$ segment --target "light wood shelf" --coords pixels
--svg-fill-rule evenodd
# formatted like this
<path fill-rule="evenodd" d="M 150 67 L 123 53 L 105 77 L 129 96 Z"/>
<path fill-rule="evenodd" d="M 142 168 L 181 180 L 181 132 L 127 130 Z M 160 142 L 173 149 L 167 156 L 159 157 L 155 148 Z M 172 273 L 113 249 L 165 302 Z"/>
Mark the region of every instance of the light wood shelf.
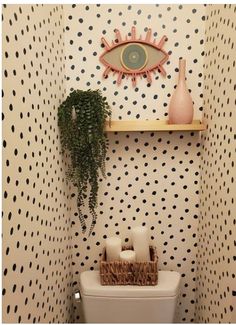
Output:
<path fill-rule="evenodd" d="M 205 125 L 199 120 L 193 120 L 192 124 L 170 124 L 169 125 L 168 120 L 129 120 L 123 121 L 125 120 L 118 121 L 120 120 L 113 120 L 115 121 L 111 121 L 111 126 L 109 126 L 109 122 L 107 121 L 106 120 L 105 131 L 108 132 L 131 131 L 201 131 L 205 130 Z"/>

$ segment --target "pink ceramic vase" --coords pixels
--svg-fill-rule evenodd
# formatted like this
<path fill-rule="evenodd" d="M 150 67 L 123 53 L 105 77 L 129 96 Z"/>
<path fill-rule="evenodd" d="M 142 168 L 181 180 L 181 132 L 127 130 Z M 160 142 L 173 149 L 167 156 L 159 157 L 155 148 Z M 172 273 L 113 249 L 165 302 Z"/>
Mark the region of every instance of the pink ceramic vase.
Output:
<path fill-rule="evenodd" d="M 193 119 L 193 103 L 185 81 L 185 76 L 186 60 L 180 58 L 179 63 L 179 78 L 177 87 L 172 95 L 169 107 L 169 123 L 172 124 L 191 124 Z"/>

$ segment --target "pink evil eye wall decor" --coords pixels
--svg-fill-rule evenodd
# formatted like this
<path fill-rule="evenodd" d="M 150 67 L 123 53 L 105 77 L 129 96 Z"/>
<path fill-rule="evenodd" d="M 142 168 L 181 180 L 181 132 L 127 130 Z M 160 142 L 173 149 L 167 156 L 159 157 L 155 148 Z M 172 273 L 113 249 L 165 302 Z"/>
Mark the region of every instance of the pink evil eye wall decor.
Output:
<path fill-rule="evenodd" d="M 101 40 L 105 48 L 105 50 L 100 57 L 100 60 L 106 67 L 102 77 L 107 78 L 109 73 L 118 74 L 117 81 L 117 85 L 121 84 L 123 76 L 131 77 L 133 86 L 136 86 L 138 75 L 141 79 L 144 74 L 147 78 L 147 82 L 151 83 L 152 81 L 151 73 L 160 72 L 163 76 L 167 75 L 162 65 L 168 60 L 169 56 L 168 53 L 163 50 L 163 47 L 168 38 L 164 35 L 157 44 L 155 39 L 151 42 L 151 29 L 148 30 L 144 39 L 143 40 L 141 35 L 138 39 L 136 36 L 136 28 L 133 26 L 131 30 L 131 37 L 126 36 L 123 41 L 119 29 L 115 29 L 116 39 L 110 46 L 103 36 Z"/>

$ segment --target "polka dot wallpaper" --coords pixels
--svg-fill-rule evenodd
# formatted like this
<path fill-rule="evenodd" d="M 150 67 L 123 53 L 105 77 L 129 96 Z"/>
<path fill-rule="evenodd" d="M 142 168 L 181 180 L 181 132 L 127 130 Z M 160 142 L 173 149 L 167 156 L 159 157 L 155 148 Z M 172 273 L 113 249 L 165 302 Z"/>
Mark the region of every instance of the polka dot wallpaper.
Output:
<path fill-rule="evenodd" d="M 236 170 L 235 166 L 236 156 L 236 114 L 235 110 L 236 104 L 235 66 L 236 26 L 236 5 L 215 5 L 207 7 L 206 38 L 206 44 L 205 48 L 206 54 L 204 66 L 205 70 L 204 103 L 204 120 L 207 125 L 207 131 L 202 134 L 201 181 L 200 200 L 199 238 L 197 284 L 197 320 L 201 323 L 236 323 L 236 306 L 235 249 L 236 227 L 235 210 L 236 212 L 235 189 Z"/>
<path fill-rule="evenodd" d="M 113 109 L 113 119 L 155 119 L 167 117 L 168 105 L 171 95 L 177 82 L 178 72 L 178 63 L 180 56 L 187 59 L 187 81 L 195 105 L 195 118 L 200 118 L 202 113 L 202 91 L 203 73 L 205 10 L 204 5 L 91 5 L 65 5 L 65 30 L 67 91 L 79 88 L 98 88 L 103 91 Z M 164 50 L 171 56 L 165 66 L 167 75 L 164 79 L 158 72 L 154 77 L 151 85 L 144 79 L 137 79 L 137 87 L 133 88 L 131 80 L 123 80 L 119 87 L 116 83 L 117 76 L 110 75 L 105 81 L 102 77 L 105 67 L 99 62 L 99 56 L 105 51 L 101 41 L 102 36 L 110 43 L 115 39 L 114 29 L 118 28 L 123 36 L 131 33 L 131 26 L 135 26 L 137 35 L 145 35 L 148 28 L 152 28 L 152 35 L 151 40 L 155 39 L 159 41 L 163 35 L 167 35 L 168 39 L 164 46 Z"/>
<path fill-rule="evenodd" d="M 3 304 L 3 322 L 12 323 L 60 323 L 72 321 L 72 264 L 70 222 L 70 200 L 69 187 L 65 180 L 66 163 L 60 153 L 60 146 L 57 123 L 57 108 L 65 94 L 65 82 L 63 16 L 63 10 L 62 6 L 44 5 L 3 5 L 3 156 L 3 280 L 2 284 Z"/>
<path fill-rule="evenodd" d="M 160 270 L 175 270 L 181 273 L 181 287 L 175 321 L 180 322 L 233 322 L 235 292 L 233 284 L 235 280 L 233 269 L 233 249 L 235 237 L 235 200 L 233 190 L 235 175 L 235 95 L 235 5 L 133 5 L 3 5 L 3 12 L 3 252 L 3 322 L 56 323 L 83 322 L 83 316 L 80 306 L 73 301 L 73 291 L 79 288 L 79 275 L 80 271 L 97 269 L 105 239 L 110 236 L 119 235 L 125 244 L 130 244 L 130 229 L 137 225 L 146 225 L 150 233 L 150 242 L 157 246 Z M 100 179 L 98 203 L 98 222 L 90 237 L 82 234 L 76 208 L 76 189 L 66 182 L 67 157 L 62 156 L 57 123 L 57 107 L 72 89 L 101 89 L 111 105 L 114 120 L 143 119 L 168 119 L 168 105 L 178 79 L 178 61 L 180 57 L 187 58 L 187 84 L 194 102 L 194 119 L 201 119 L 203 114 L 207 129 L 202 136 L 197 132 L 128 132 L 108 133 L 110 143 L 106 163 L 106 179 Z M 116 83 L 117 76 L 110 75 L 106 80 L 102 78 L 104 67 L 98 59 L 104 50 L 100 37 L 105 37 L 109 44 L 115 37 L 114 29 L 119 28 L 122 35 L 130 33 L 132 25 L 136 27 L 137 35 L 145 35 L 148 28 L 152 28 L 152 39 L 160 40 L 164 34 L 169 38 L 164 47 L 170 57 L 165 65 L 166 77 L 156 74 L 151 85 L 145 79 L 139 79 L 134 89 L 130 80 L 123 79 L 120 87 Z"/>
<path fill-rule="evenodd" d="M 156 119 L 167 118 L 169 101 L 177 82 L 179 56 L 187 59 L 187 83 L 194 101 L 195 118 L 201 118 L 202 108 L 205 10 L 204 5 L 65 5 L 65 33 L 67 94 L 73 89 L 100 88 L 112 107 L 113 119 Z M 157 246 L 160 259 L 160 269 L 175 270 L 181 272 L 181 289 L 176 318 L 180 322 L 194 322 L 196 275 L 197 232 L 199 208 L 199 183 L 200 141 L 198 132 L 171 132 L 165 133 L 137 132 L 109 134 L 110 144 L 106 164 L 108 177 L 100 182 L 98 212 L 98 222 L 90 238 L 82 234 L 76 209 L 76 189 L 72 194 L 72 210 L 73 262 L 74 287 L 79 288 L 79 275 L 80 271 L 97 269 L 105 238 L 116 235 L 120 236 L 124 243 L 129 244 L 131 228 L 137 225 L 146 225 L 150 232 L 150 242 Z M 102 78 L 104 67 L 99 60 L 99 56 L 104 50 L 101 45 L 101 37 L 105 37 L 109 43 L 115 39 L 114 29 L 118 28 L 123 36 L 129 33 L 132 26 L 136 26 L 137 34 L 145 35 L 147 28 L 152 28 L 152 37 L 158 40 L 165 34 L 169 37 L 163 48 L 171 55 L 165 66 L 167 73 L 166 79 L 158 73 L 150 86 L 145 79 L 137 81 L 137 87 L 133 88 L 130 80 L 123 79 L 121 85 L 117 86 L 115 77 L 110 74 L 107 80 Z M 81 321 L 81 310 L 75 310 L 75 322 Z"/>

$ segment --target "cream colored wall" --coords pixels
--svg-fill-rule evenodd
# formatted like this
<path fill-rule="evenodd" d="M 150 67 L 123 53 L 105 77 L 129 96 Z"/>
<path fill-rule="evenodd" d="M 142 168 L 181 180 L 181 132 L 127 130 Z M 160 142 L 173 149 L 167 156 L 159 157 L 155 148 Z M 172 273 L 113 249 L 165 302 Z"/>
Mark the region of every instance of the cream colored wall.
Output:
<path fill-rule="evenodd" d="M 140 224 L 147 225 L 150 231 L 150 241 L 158 247 L 161 269 L 174 269 L 182 274 L 180 298 L 176 320 L 182 322 L 235 322 L 235 314 L 230 311 L 235 304 L 233 294 L 234 284 L 232 260 L 235 232 L 233 183 L 235 179 L 235 111 L 234 64 L 235 38 L 235 6 L 214 5 L 209 7 L 206 34 L 205 89 L 203 89 L 203 57 L 205 32 L 205 6 L 198 5 L 64 5 L 64 12 L 62 6 L 44 5 L 7 5 L 3 10 L 3 208 L 3 322 L 72 322 L 72 275 L 77 289 L 79 272 L 89 269 L 96 269 L 105 238 L 114 235 L 120 235 L 125 243 L 129 243 L 130 227 Z M 71 192 L 65 179 L 66 161 L 61 154 L 57 122 L 57 106 L 72 88 L 100 88 L 107 97 L 112 106 L 114 119 L 166 118 L 168 103 L 177 80 L 177 65 L 179 56 L 187 58 L 187 80 L 195 105 L 195 118 L 200 118 L 204 107 L 204 119 L 209 127 L 202 137 L 203 155 L 200 162 L 200 145 L 199 134 L 195 132 L 154 133 L 150 132 L 120 133 L 109 135 L 110 145 L 107 161 L 107 179 L 100 182 L 98 223 L 92 236 L 88 238 L 81 234 L 73 198 L 71 211 Z M 157 75 L 150 88 L 143 79 L 134 90 L 130 81 L 123 80 L 121 87 L 117 87 L 112 76 L 102 81 L 103 66 L 99 62 L 98 57 L 102 51 L 99 38 L 104 35 L 109 42 L 114 38 L 113 27 L 118 27 L 123 35 L 130 31 L 132 24 L 144 36 L 146 27 L 151 27 L 158 39 L 165 33 L 169 39 L 165 46 L 171 55 L 166 67 L 167 79 Z M 201 167 L 201 204 L 200 225 L 198 230 L 199 203 L 200 163 Z M 196 312 L 194 316 L 195 292 L 198 287 Z M 80 321 L 81 313 L 76 311 L 74 321 Z M 64 47 L 63 26 L 66 32 Z M 197 255 L 198 232 L 199 230 L 199 247 Z M 198 258 L 199 262 L 196 275 L 196 262 Z M 203 90 L 205 99 L 202 104 Z"/>
<path fill-rule="evenodd" d="M 66 163 L 60 153 L 60 146 L 57 122 L 57 108 L 65 94 L 64 72 L 65 74 L 64 57 L 63 6 L 49 5 L 8 5 L 3 7 L 3 167 L 3 208 L 4 212 L 3 221 L 3 323 L 55 323 L 72 322 L 72 265 L 70 223 L 70 202 L 69 187 L 65 180 Z"/>
<path fill-rule="evenodd" d="M 204 65 L 205 84 L 204 89 L 204 121 L 208 128 L 202 135 L 201 180 L 200 203 L 199 237 L 197 283 L 197 301 L 196 308 L 197 320 L 202 323 L 234 323 L 236 319 L 235 239 L 236 235 L 236 224 L 235 213 L 236 209 L 235 188 L 236 170 L 235 166 L 236 158 L 236 148 L 235 144 L 236 136 L 236 95 L 235 77 L 236 71 L 235 66 L 236 26 L 236 5 L 211 5 L 207 7 L 206 40 L 205 50 L 206 54 Z"/>
<path fill-rule="evenodd" d="M 179 56 L 187 59 L 187 83 L 193 97 L 195 110 L 195 118 L 202 118 L 202 95 L 205 24 L 204 18 L 205 12 L 205 5 L 89 5 L 65 5 L 65 30 L 67 93 L 72 89 L 100 88 L 112 107 L 113 119 L 157 119 L 167 118 L 169 101 L 177 81 Z M 73 199 L 72 221 L 74 280 L 75 288 L 79 287 L 79 271 L 98 269 L 100 255 L 106 237 L 117 235 L 121 236 L 123 242 L 129 244 L 131 227 L 142 224 L 148 227 L 150 234 L 150 242 L 158 248 L 160 269 L 175 270 L 181 273 L 181 289 L 176 320 L 180 322 L 193 322 L 196 284 L 197 229 L 199 209 L 199 186 L 200 140 L 198 132 L 122 132 L 115 134 L 109 133 L 110 144 L 106 162 L 107 178 L 99 183 L 98 222 L 91 237 L 82 234 L 76 210 L 76 200 Z M 104 80 L 102 74 L 105 68 L 99 61 L 99 56 L 104 50 L 101 46 L 101 39 L 103 35 L 110 44 L 115 38 L 114 29 L 119 28 L 123 37 L 131 31 L 132 24 L 136 26 L 137 35 L 146 35 L 146 28 L 152 28 L 153 38 L 159 39 L 165 34 L 169 37 L 164 47 L 170 54 L 169 62 L 164 66 L 168 76 L 164 78 L 159 74 L 155 75 L 151 86 L 147 84 L 146 79 L 137 81 L 137 87 L 133 88 L 130 80 L 122 80 L 122 84 L 118 87 L 115 81 L 117 77 L 110 74 L 108 79 Z M 82 313 L 78 312 L 74 317 L 78 322 Z"/>

